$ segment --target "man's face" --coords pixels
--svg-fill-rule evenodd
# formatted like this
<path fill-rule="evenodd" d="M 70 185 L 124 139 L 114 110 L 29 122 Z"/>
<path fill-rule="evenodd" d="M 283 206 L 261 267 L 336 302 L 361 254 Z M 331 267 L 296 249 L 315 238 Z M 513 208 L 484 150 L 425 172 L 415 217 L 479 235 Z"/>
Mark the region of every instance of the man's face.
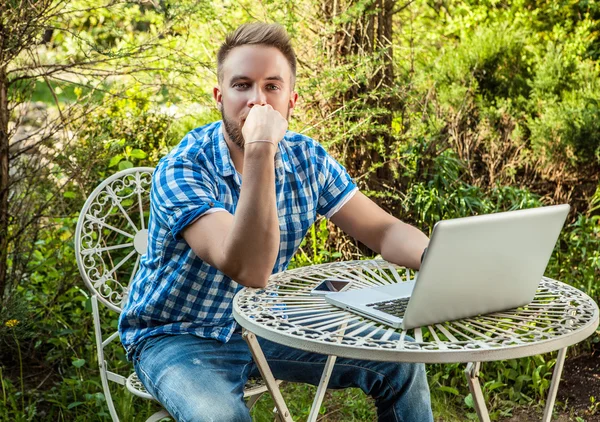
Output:
<path fill-rule="evenodd" d="M 225 137 L 243 150 L 244 141 L 241 130 L 251 108 L 255 105 L 270 105 L 288 120 L 298 96 L 293 90 L 291 68 L 285 57 L 277 48 L 259 45 L 246 45 L 232 49 L 229 53 L 222 66 L 222 79 L 219 87 L 214 88 L 213 94 L 222 115 L 225 129 Z"/>

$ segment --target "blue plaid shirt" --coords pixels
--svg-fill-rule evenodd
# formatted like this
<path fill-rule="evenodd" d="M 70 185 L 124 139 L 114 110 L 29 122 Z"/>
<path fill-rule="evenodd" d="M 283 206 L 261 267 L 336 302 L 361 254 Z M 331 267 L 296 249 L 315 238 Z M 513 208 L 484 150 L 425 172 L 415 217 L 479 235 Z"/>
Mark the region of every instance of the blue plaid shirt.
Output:
<path fill-rule="evenodd" d="M 240 174 L 235 169 L 223 136 L 221 121 L 195 129 L 187 134 L 179 145 L 159 162 L 152 179 L 148 246 L 146 254 L 141 257 L 140 268 L 131 284 L 130 293 L 119 320 L 119 331 L 129 359 L 139 341 L 158 334 L 192 334 L 225 342 L 229 340 L 236 327 L 232 314 L 232 299 L 241 286 L 230 278 L 196 256 L 181 235 L 184 228 L 200 217 L 210 212 L 225 211 L 235 215 L 242 181 Z M 356 187 L 344 168 L 331 157 L 318 143 L 309 137 L 288 131 L 280 143 L 275 157 L 276 193 L 281 240 L 279 253 L 272 272 L 281 272 L 286 268 L 318 213 L 329 217 L 355 193 Z"/>

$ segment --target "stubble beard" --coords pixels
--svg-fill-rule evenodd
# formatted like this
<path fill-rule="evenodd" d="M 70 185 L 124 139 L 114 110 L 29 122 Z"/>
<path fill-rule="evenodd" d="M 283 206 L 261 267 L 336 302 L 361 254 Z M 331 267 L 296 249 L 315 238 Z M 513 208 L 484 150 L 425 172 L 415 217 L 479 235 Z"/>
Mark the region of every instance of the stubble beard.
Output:
<path fill-rule="evenodd" d="M 224 127 L 227 134 L 231 142 L 233 142 L 240 150 L 244 151 L 244 147 L 245 141 L 243 137 L 241 126 L 237 124 L 234 120 L 230 119 L 225 115 L 224 104 L 220 110 Z M 291 114 L 291 109 L 288 109 L 286 117 L 288 121 Z"/>
<path fill-rule="evenodd" d="M 240 126 L 230 119 L 225 116 L 224 107 L 221 107 L 221 115 L 225 130 L 231 142 L 233 142 L 240 150 L 244 151 L 244 140 L 242 132 Z"/>

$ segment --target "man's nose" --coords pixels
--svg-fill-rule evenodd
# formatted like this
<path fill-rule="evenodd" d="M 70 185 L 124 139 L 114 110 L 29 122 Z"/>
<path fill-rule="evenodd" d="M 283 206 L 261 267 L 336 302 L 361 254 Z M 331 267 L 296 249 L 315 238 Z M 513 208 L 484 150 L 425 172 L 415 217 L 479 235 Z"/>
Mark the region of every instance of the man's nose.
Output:
<path fill-rule="evenodd" d="M 267 100 L 266 93 L 262 89 L 257 87 L 253 90 L 248 102 L 248 106 L 251 107 L 255 105 L 260 105 L 262 106 L 267 104 Z"/>

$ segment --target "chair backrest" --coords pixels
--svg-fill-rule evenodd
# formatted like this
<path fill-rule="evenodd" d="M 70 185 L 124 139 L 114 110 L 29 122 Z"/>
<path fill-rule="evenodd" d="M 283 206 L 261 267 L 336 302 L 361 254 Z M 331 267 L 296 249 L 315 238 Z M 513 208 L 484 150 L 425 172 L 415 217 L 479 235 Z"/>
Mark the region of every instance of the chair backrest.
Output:
<path fill-rule="evenodd" d="M 75 236 L 75 249 L 77 263 L 82 277 L 88 288 L 105 305 L 116 312 L 120 312 L 128 293 L 129 285 L 138 268 L 141 255 L 146 252 L 148 234 L 147 229 L 149 210 L 151 180 L 154 169 L 149 167 L 140 167 L 123 170 L 105 180 L 94 190 L 85 203 L 79 216 Z"/>

